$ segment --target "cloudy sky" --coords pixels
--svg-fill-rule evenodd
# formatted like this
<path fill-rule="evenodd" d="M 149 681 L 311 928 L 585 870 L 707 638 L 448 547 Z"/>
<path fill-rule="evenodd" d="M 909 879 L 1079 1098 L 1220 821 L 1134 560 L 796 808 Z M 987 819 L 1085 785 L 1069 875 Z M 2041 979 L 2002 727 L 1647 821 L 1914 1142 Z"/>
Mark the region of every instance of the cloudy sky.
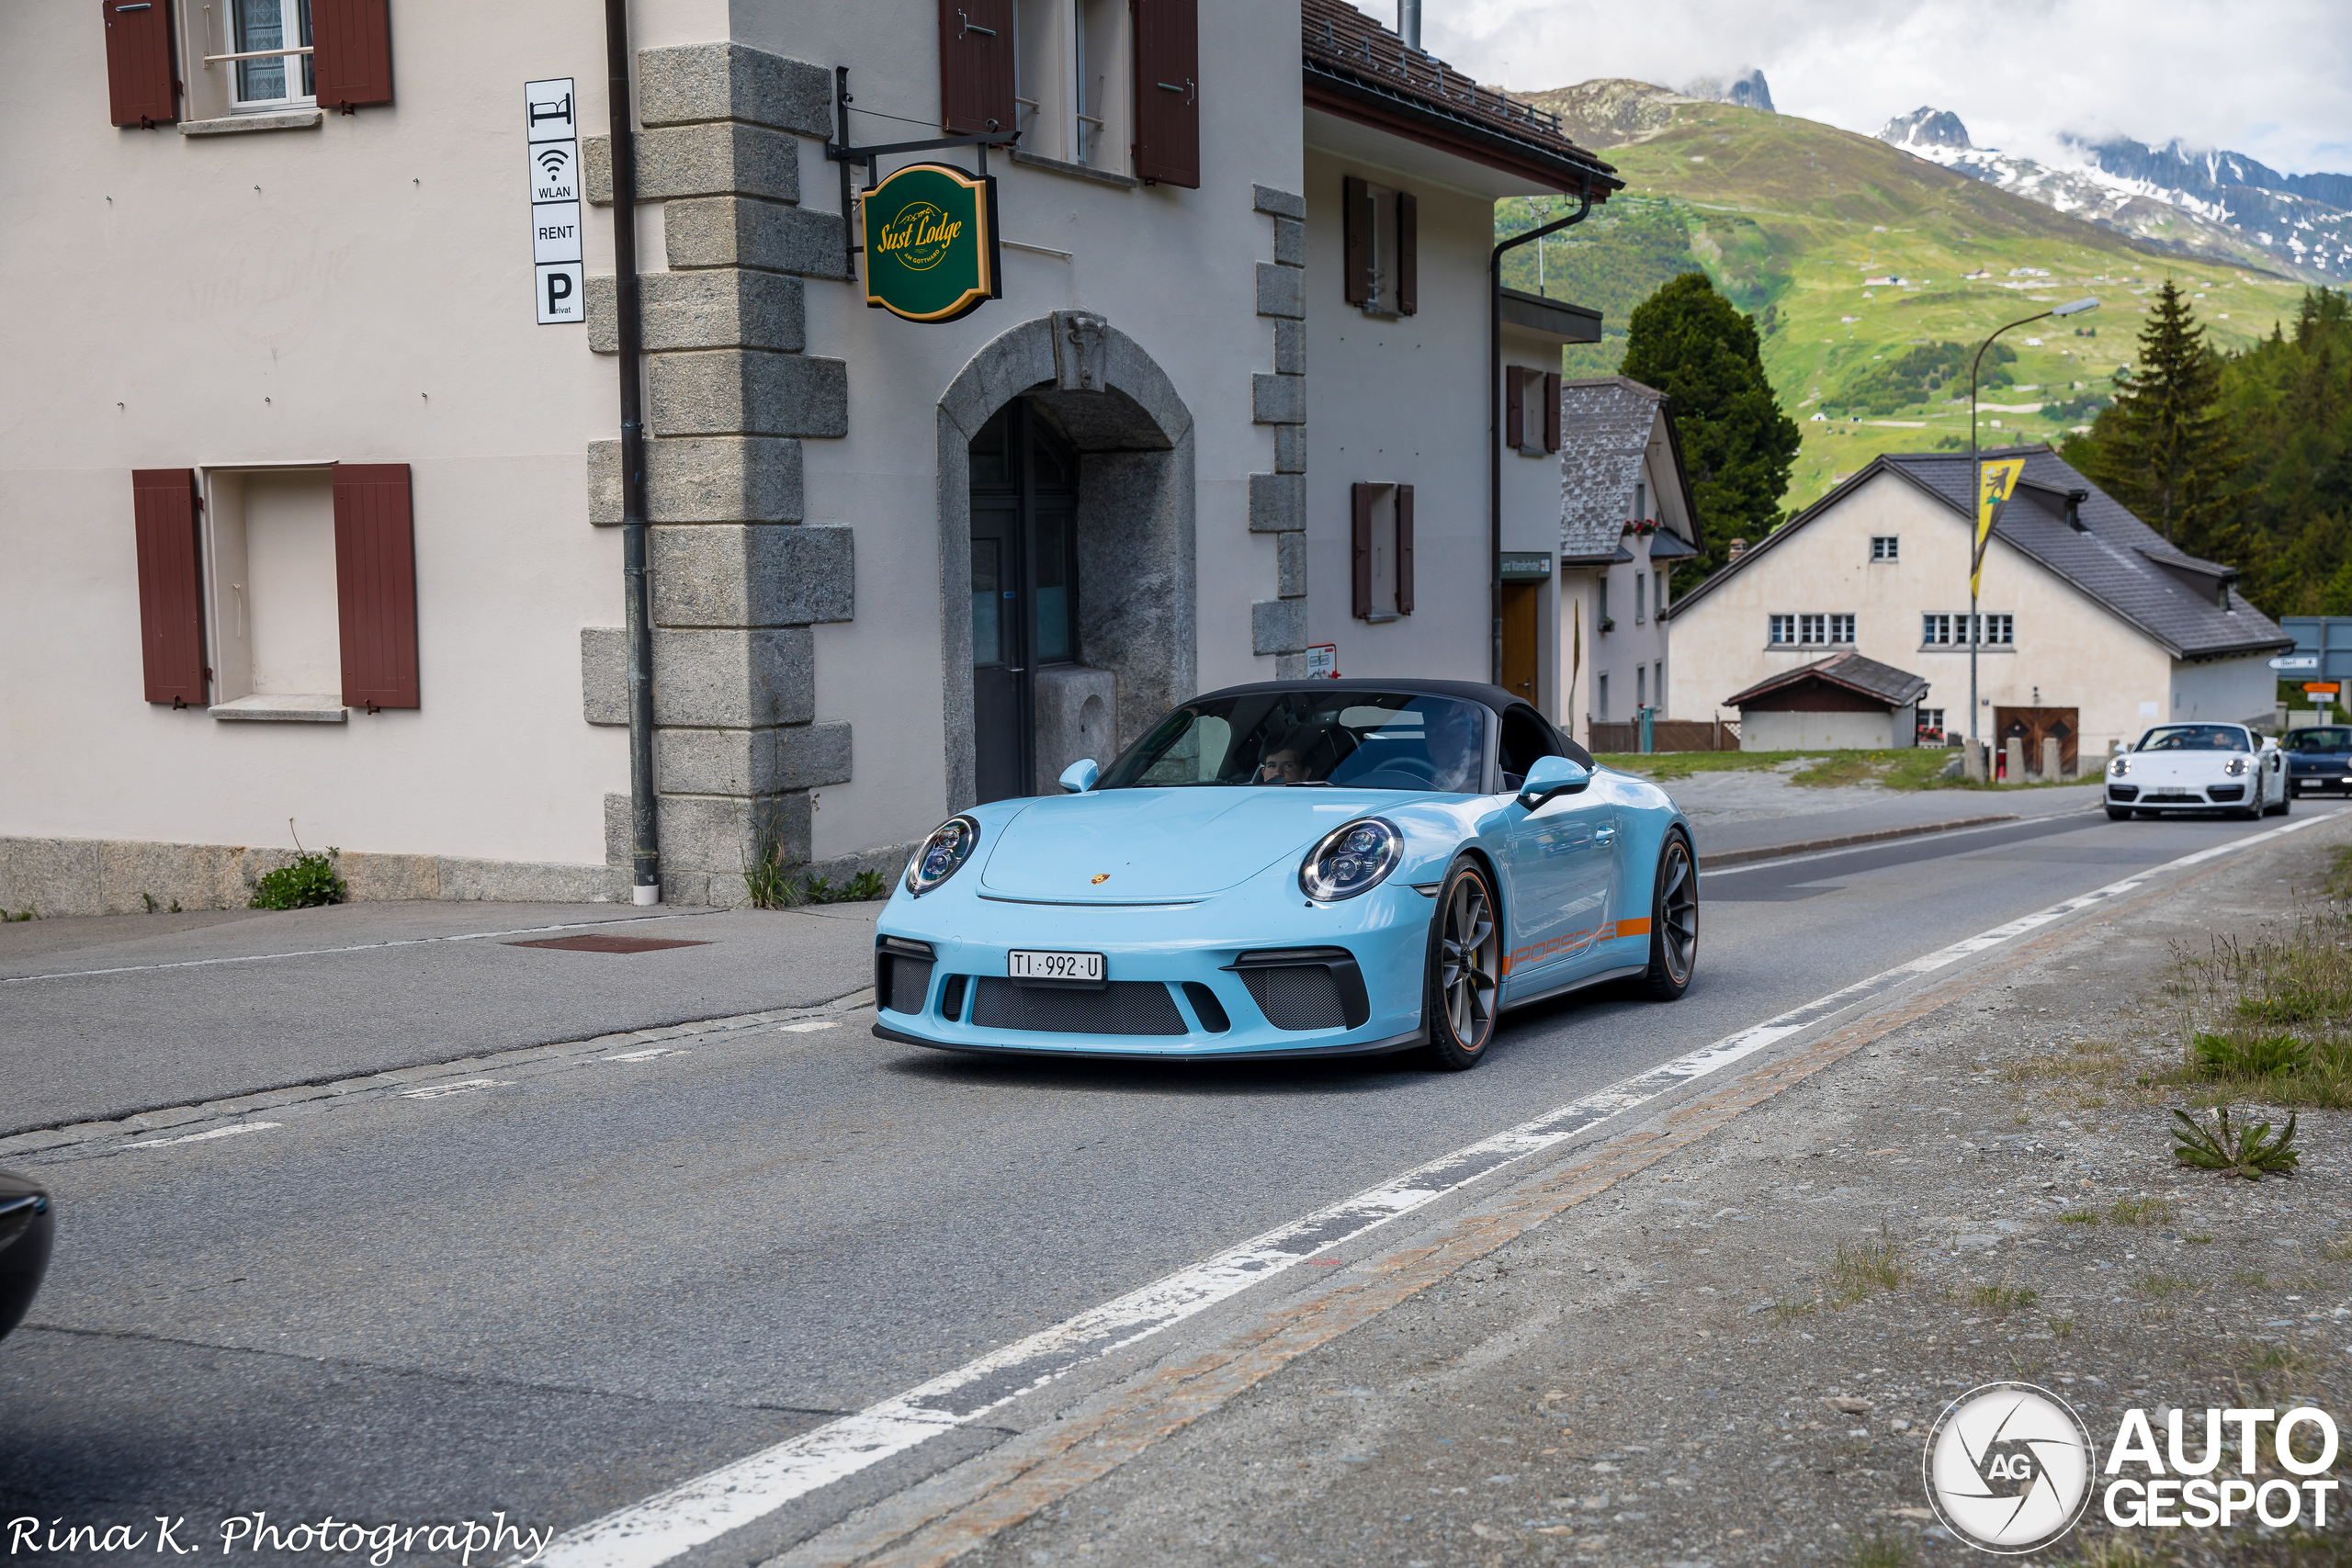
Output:
<path fill-rule="evenodd" d="M 2352 171 L 2352 5 L 2344 0 L 1424 0 L 1423 46 L 1482 80 L 1531 90 L 1604 76 L 1628 76 L 1679 86 L 1696 75 L 1761 67 L 1779 109 L 1866 133 L 1892 116 L 1927 104 L 1958 112 L 1977 144 L 2045 155 L 2056 131 L 2117 132 L 2158 145 L 2173 138 L 2238 151 L 2289 172 Z M 1395 0 L 1356 0 L 1361 8 L 1394 27 Z"/>

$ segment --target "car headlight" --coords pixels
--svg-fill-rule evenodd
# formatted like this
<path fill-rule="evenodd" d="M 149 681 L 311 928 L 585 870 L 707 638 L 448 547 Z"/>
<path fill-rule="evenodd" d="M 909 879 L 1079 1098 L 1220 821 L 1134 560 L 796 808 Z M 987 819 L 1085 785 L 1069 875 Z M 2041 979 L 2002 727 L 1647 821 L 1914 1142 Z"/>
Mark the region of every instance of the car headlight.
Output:
<path fill-rule="evenodd" d="M 2122 756 L 2116 756 L 2109 765 L 2109 771 L 2111 776 L 2120 778 L 2129 774 L 2129 760 Z"/>
<path fill-rule="evenodd" d="M 2225 766 L 2225 773 L 2232 777 L 2242 777 L 2247 771 L 2247 761 L 2242 757 L 2236 757 L 2230 760 Z"/>
<path fill-rule="evenodd" d="M 947 820 L 933 830 L 909 863 L 904 876 L 908 892 L 918 897 L 935 888 L 954 874 L 967 860 L 980 839 L 980 826 L 969 816 L 957 816 Z"/>
<path fill-rule="evenodd" d="M 1372 817 L 1344 824 L 1320 840 L 1303 862 L 1298 877 L 1300 888 L 1312 899 L 1328 902 L 1349 898 L 1368 891 L 1385 879 L 1402 860 L 1403 834 L 1387 820 Z"/>

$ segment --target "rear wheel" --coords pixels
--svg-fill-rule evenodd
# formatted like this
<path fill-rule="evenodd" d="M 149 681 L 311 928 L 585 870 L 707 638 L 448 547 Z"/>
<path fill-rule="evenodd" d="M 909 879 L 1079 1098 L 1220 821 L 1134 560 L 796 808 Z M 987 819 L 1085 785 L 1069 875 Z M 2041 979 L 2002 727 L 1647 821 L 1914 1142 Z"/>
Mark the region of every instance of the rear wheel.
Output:
<path fill-rule="evenodd" d="M 1451 1071 L 1476 1066 L 1493 1036 L 1499 998 L 1500 933 L 1495 897 L 1487 875 L 1476 862 L 1466 857 L 1454 862 L 1439 893 L 1430 935 L 1424 1013 L 1434 1064 Z"/>
<path fill-rule="evenodd" d="M 1642 995 L 1653 1000 L 1671 1001 L 1684 995 L 1694 971 L 1698 937 L 1698 900 L 1695 863 L 1689 843 L 1679 830 L 1669 831 L 1660 855 L 1653 887 L 1649 966 L 1636 985 Z"/>
<path fill-rule="evenodd" d="M 2293 795 L 2290 789 L 2282 792 L 2279 798 L 2266 808 L 2265 815 L 2278 816 L 2288 815 L 2290 810 Z"/>

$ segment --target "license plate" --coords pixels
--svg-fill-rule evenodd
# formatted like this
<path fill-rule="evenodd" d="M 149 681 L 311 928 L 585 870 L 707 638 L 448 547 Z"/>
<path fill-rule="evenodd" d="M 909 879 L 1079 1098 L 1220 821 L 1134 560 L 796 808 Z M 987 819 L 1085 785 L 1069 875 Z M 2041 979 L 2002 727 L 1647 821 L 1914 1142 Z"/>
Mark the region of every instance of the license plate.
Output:
<path fill-rule="evenodd" d="M 1035 950 L 1012 950 L 1008 953 L 1007 975 L 1013 979 L 1099 982 L 1105 978 L 1104 954 L 1095 953 Z"/>

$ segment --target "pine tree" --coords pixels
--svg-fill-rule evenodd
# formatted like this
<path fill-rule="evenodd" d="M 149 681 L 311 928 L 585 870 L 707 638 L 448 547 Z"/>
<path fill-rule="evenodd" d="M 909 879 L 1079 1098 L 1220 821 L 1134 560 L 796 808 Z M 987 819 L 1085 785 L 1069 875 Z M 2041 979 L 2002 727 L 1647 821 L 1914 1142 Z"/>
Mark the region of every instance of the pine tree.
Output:
<path fill-rule="evenodd" d="M 2140 333 L 2138 361 L 2110 410 L 2103 413 L 2090 446 L 2092 479 L 2187 554 L 2240 565 L 2250 542 L 2223 502 L 2223 490 L 2238 463 L 2219 406 L 2222 367 L 2177 285 L 2167 277 L 2157 291 L 2149 321 Z"/>
<path fill-rule="evenodd" d="M 1694 564 L 1703 575 L 1724 563 L 1733 536 L 1758 540 L 1776 525 L 1802 436 L 1798 425 L 1782 412 L 1763 370 L 1756 323 L 1714 290 L 1704 273 L 1683 274 L 1664 284 L 1632 312 L 1622 374 L 1668 395 L 1705 545 Z"/>

